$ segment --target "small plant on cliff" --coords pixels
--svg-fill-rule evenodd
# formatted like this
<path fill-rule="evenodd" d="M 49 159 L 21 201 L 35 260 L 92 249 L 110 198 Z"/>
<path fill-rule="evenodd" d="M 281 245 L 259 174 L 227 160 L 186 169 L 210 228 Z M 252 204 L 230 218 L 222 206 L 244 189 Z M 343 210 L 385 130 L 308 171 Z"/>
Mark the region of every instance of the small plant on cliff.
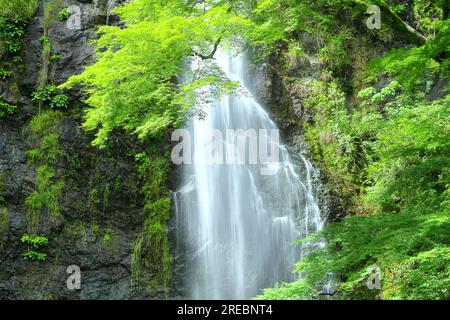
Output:
<path fill-rule="evenodd" d="M 103 242 L 106 243 L 110 241 L 111 241 L 111 236 L 107 233 L 105 233 L 102 239 Z"/>
<path fill-rule="evenodd" d="M 39 252 L 32 250 L 30 250 L 30 246 L 36 249 L 38 249 L 48 245 L 48 238 L 38 235 L 35 234 L 31 235 L 25 234 L 21 237 L 20 241 L 23 243 L 28 245 L 28 248 L 26 252 L 22 253 L 22 255 L 25 259 L 32 260 L 41 261 L 46 260 L 47 256 L 47 254 L 45 253 Z"/>
<path fill-rule="evenodd" d="M 51 101 L 53 96 L 57 95 L 58 90 L 56 86 L 48 85 L 46 86 L 40 90 L 33 92 L 32 97 L 32 101 L 37 102 L 39 101 L 44 102 L 49 102 Z"/>
<path fill-rule="evenodd" d="M 5 79 L 11 76 L 13 73 L 12 71 L 3 69 L 0 69 L 0 78 Z"/>
<path fill-rule="evenodd" d="M 43 36 L 39 38 L 39 42 L 44 46 L 47 46 L 51 44 L 51 41 L 49 37 L 47 36 Z"/>
<path fill-rule="evenodd" d="M 17 111 L 17 106 L 11 104 L 4 101 L 0 99 L 0 119 L 5 116 L 8 115 L 12 114 Z"/>
<path fill-rule="evenodd" d="M 26 259 L 31 260 L 42 261 L 46 260 L 48 254 L 34 251 L 28 251 L 22 254 L 22 256 Z"/>
<path fill-rule="evenodd" d="M 55 96 L 51 99 L 50 106 L 52 109 L 57 108 L 62 108 L 66 109 L 68 106 L 68 98 L 66 95 L 62 94 L 59 94 Z"/>
<path fill-rule="evenodd" d="M 56 86 L 48 85 L 43 88 L 32 93 L 32 101 L 38 103 L 48 104 L 52 109 L 59 109 L 68 107 L 68 97 L 59 91 Z"/>
<path fill-rule="evenodd" d="M 17 19 L 27 19 L 31 18 L 34 14 L 38 6 L 38 0 L 9 0 L 7 1 L 0 1 L 0 12 L 2 12 L 2 15 Z"/>
<path fill-rule="evenodd" d="M 56 62 L 60 60 L 61 56 L 60 54 L 54 53 L 50 56 L 50 62 Z"/>
<path fill-rule="evenodd" d="M 68 19 L 71 15 L 71 10 L 69 8 L 65 8 L 63 9 L 58 13 L 58 17 L 60 21 L 64 21 Z"/>
<path fill-rule="evenodd" d="M 13 69 L 15 65 L 19 65 L 20 61 L 19 52 L 21 48 L 21 42 L 24 35 L 26 26 L 29 18 L 16 17 L 1 10 L 0 11 L 0 77 L 4 79 L 10 77 L 13 73 Z M 2 5 L 0 2 L 0 9 Z"/>
<path fill-rule="evenodd" d="M 43 246 L 47 246 L 48 244 L 48 238 L 46 238 L 46 237 L 33 234 L 34 235 L 28 235 L 26 234 L 21 237 L 21 242 L 33 246 L 34 248 L 38 248 Z"/>

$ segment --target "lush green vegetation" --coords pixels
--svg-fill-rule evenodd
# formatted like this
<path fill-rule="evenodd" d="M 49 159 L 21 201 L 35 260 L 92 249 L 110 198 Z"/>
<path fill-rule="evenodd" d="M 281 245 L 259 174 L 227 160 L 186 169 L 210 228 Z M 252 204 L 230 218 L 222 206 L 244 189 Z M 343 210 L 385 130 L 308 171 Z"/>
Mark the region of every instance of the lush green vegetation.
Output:
<path fill-rule="evenodd" d="M 208 57 L 215 43 L 221 42 L 225 44 L 243 33 L 249 24 L 249 20 L 236 14 L 225 4 L 220 4 L 206 11 L 191 4 L 180 1 L 158 1 L 138 0 L 115 10 L 128 25 L 126 28 L 102 26 L 99 31 L 102 36 L 97 43 L 97 63 L 86 68 L 85 72 L 78 76 L 72 77 L 63 87 L 69 87 L 82 82 L 89 97 L 86 101 L 92 108 L 87 111 L 86 120 L 83 126 L 88 130 L 99 129 L 94 144 L 102 145 L 106 142 L 109 133 L 118 127 L 138 135 L 142 139 L 161 136 L 167 128 L 179 125 L 185 118 L 185 112 L 201 101 L 212 97 L 198 97 L 199 89 L 208 85 L 215 85 L 218 93 L 231 89 L 233 84 L 225 80 L 221 72 L 212 72 L 204 67 L 200 70 L 193 81 L 187 84 L 176 84 L 173 80 L 183 69 L 183 63 L 188 56 L 197 56 Z"/>
<path fill-rule="evenodd" d="M 63 8 L 60 12 L 59 10 L 58 16 L 59 20 L 64 21 L 68 19 L 70 17 L 71 13 L 70 9 L 68 8 Z"/>
<path fill-rule="evenodd" d="M 38 4 L 36 0 L 2 0 L 0 3 L 0 11 L 2 15 L 11 17 L 16 18 L 27 19 L 31 18 L 34 14 Z"/>
<path fill-rule="evenodd" d="M 36 183 L 35 190 L 26 198 L 25 202 L 28 209 L 28 228 L 31 232 L 35 232 L 39 226 L 41 215 L 48 213 L 55 218 L 59 217 L 60 209 L 59 201 L 64 187 L 64 180 L 58 177 L 55 167 L 62 154 L 62 147 L 59 142 L 60 128 L 62 117 L 62 112 L 51 110 L 47 110 L 34 116 L 29 125 L 26 132 L 29 136 L 33 147 L 27 151 L 28 164 L 33 165 L 37 167 L 36 176 Z"/>
<path fill-rule="evenodd" d="M 14 105 L 4 101 L 0 100 L 0 118 L 1 118 L 7 115 L 10 115 L 16 112 L 18 108 L 18 107 Z"/>
<path fill-rule="evenodd" d="M 35 249 L 38 249 L 47 246 L 49 242 L 47 238 L 46 237 L 34 234 L 31 235 L 25 234 L 21 237 L 20 241 L 28 246 L 28 250 L 21 255 L 26 259 L 34 261 L 43 261 L 47 259 L 47 254 L 42 252 L 35 251 L 30 249 L 30 246 Z"/>
<path fill-rule="evenodd" d="M 21 40 L 25 32 L 25 28 L 29 20 L 34 14 L 37 7 L 37 1 L 33 0 L 1 0 L 0 3 L 0 77 L 4 79 L 12 74 L 12 67 L 20 63 L 21 59 L 18 54 L 21 48 Z"/>
<path fill-rule="evenodd" d="M 47 246 L 48 244 L 48 239 L 45 237 L 37 235 L 23 235 L 21 239 L 21 242 L 33 246 L 34 248 L 38 248 L 42 246 Z"/>
<path fill-rule="evenodd" d="M 47 105 L 53 109 L 65 109 L 68 107 L 69 101 L 68 97 L 64 94 L 60 92 L 56 86 L 52 85 L 48 85 L 34 92 L 32 96 L 32 101 L 38 104 L 43 105 Z"/>
<path fill-rule="evenodd" d="M 171 207 L 171 199 L 169 191 L 165 184 L 169 167 L 167 157 L 150 157 L 144 153 L 138 153 L 134 156 L 142 181 L 142 193 L 145 197 L 144 206 L 145 218 L 143 230 L 136 240 L 133 251 L 132 260 L 132 278 L 133 284 L 137 287 L 146 287 L 151 289 L 164 288 L 167 296 L 171 279 L 172 259 L 169 250 L 169 246 L 167 230 L 167 225 L 169 220 Z"/>
<path fill-rule="evenodd" d="M 14 71 L 22 65 L 22 59 L 19 54 L 22 46 L 22 39 L 25 33 L 27 25 L 30 19 L 34 14 L 37 7 L 37 0 L 0 0 L 0 80 L 4 80 L 9 78 L 13 75 Z M 6 101 L 0 95 L 0 119 L 6 116 L 15 113 L 19 108 L 15 105 Z"/>

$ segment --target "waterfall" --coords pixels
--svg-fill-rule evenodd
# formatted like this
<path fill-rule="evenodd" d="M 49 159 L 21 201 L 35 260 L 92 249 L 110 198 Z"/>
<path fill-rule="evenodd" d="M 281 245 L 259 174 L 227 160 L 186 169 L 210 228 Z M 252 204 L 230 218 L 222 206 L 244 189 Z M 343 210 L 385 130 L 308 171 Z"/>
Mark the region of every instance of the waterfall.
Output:
<path fill-rule="evenodd" d="M 294 263 L 311 249 L 305 245 L 293 244 L 295 240 L 303 238 L 311 233 L 322 229 L 324 222 L 314 196 L 312 179 L 313 169 L 309 161 L 298 154 L 299 161 L 292 161 L 285 145 L 279 143 L 279 160 L 276 173 L 269 175 L 261 175 L 261 164 L 208 164 L 204 160 L 210 155 L 207 151 L 211 141 L 209 133 L 212 128 L 224 132 L 224 158 L 230 155 L 237 142 L 225 134 L 227 129 L 265 129 L 269 131 L 278 129 L 267 112 L 251 95 L 245 85 L 246 61 L 244 55 L 234 56 L 220 51 L 216 52 L 216 62 L 230 80 L 239 81 L 245 94 L 235 94 L 225 95 L 207 106 L 205 119 L 192 118 L 186 128 L 191 134 L 193 164 L 184 164 L 181 169 L 182 173 L 181 186 L 175 193 L 174 197 L 179 241 L 186 246 L 186 290 L 188 298 L 197 299 L 247 299 L 261 293 L 261 289 L 274 286 L 278 281 L 295 281 Z"/>

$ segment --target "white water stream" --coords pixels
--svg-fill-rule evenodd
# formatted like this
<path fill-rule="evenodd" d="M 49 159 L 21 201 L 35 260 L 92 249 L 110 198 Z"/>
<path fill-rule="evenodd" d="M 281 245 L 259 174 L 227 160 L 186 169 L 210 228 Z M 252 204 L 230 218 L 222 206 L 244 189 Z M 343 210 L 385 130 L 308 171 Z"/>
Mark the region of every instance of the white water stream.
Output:
<path fill-rule="evenodd" d="M 230 79 L 239 81 L 247 95 L 226 95 L 206 108 L 207 117 L 203 120 L 193 118 L 187 127 L 192 137 L 192 156 L 194 164 L 182 166 L 182 185 L 174 195 L 179 239 L 187 246 L 187 266 L 186 290 L 190 299 L 246 299 L 261 293 L 261 289 L 274 286 L 277 282 L 295 280 L 294 265 L 308 249 L 301 245 L 294 245 L 293 241 L 303 238 L 311 233 L 322 229 L 324 222 L 314 196 L 312 178 L 312 168 L 308 160 L 300 156 L 298 165 L 291 161 L 286 146 L 279 144 L 279 160 L 277 173 L 272 175 L 261 175 L 261 164 L 202 164 L 210 155 L 206 150 L 211 142 L 210 129 L 217 129 L 224 133 L 224 158 L 230 155 L 237 142 L 228 138 L 225 133 L 227 129 L 276 129 L 276 125 L 262 106 L 257 103 L 245 86 L 246 62 L 243 56 L 234 56 L 221 52 L 216 52 L 216 62 Z"/>

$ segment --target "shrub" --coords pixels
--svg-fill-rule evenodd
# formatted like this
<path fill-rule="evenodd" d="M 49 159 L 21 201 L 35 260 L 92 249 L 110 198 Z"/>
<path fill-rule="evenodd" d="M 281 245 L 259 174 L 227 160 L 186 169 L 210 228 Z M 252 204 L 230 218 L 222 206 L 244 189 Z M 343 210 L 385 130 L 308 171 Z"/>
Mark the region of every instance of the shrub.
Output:
<path fill-rule="evenodd" d="M 48 85 L 43 88 L 32 93 L 32 101 L 35 102 L 50 102 L 55 95 L 57 94 L 58 90 L 56 86 L 50 85 Z"/>
<path fill-rule="evenodd" d="M 9 0 L 5 1 L 0 1 L 0 11 L 2 15 L 16 19 L 27 19 L 31 18 L 34 14 L 37 8 L 38 4 L 38 0 Z"/>
<path fill-rule="evenodd" d="M 5 79 L 11 76 L 13 73 L 12 71 L 8 70 L 1 69 L 0 72 L 0 78 Z"/>
<path fill-rule="evenodd" d="M 21 60 L 18 54 L 21 48 L 21 42 L 22 38 L 25 33 L 25 29 L 29 19 L 34 13 L 36 6 L 36 1 L 31 1 L 16 0 L 12 1 L 0 1 L 0 77 L 4 79 L 12 75 L 12 68 L 15 64 L 19 64 Z"/>
<path fill-rule="evenodd" d="M 71 12 L 69 8 L 65 8 L 63 9 L 58 13 L 58 17 L 60 21 L 64 21 L 68 19 L 71 15 Z"/>
<path fill-rule="evenodd" d="M 48 238 L 39 235 L 33 234 L 31 235 L 25 234 L 21 237 L 20 241 L 23 243 L 36 249 L 43 247 L 48 245 Z M 26 252 L 22 253 L 22 255 L 24 259 L 36 261 L 43 261 L 47 259 L 47 254 L 45 253 L 40 252 L 28 249 Z"/>
<path fill-rule="evenodd" d="M 23 253 L 22 252 L 22 256 L 26 259 L 30 260 L 43 261 L 47 259 L 47 255 L 48 254 L 34 251 L 28 251 Z"/>
<path fill-rule="evenodd" d="M 0 118 L 1 118 L 7 115 L 10 115 L 17 111 L 18 107 L 16 106 L 1 100 L 0 101 Z"/>
<path fill-rule="evenodd" d="M 66 95 L 62 94 L 58 94 L 52 98 L 50 105 L 51 108 L 62 108 L 66 109 L 68 106 L 68 98 Z"/>
<path fill-rule="evenodd" d="M 61 55 L 56 53 L 55 53 L 50 56 L 50 60 L 51 62 L 55 62 L 59 60 L 61 57 Z"/>
<path fill-rule="evenodd" d="M 36 103 L 40 102 L 49 105 L 53 109 L 64 109 L 68 107 L 68 97 L 60 92 L 56 86 L 52 85 L 48 85 L 43 88 L 32 93 L 32 101 Z"/>
<path fill-rule="evenodd" d="M 21 242 L 32 246 L 35 248 L 37 248 L 48 245 L 48 238 L 38 235 L 35 234 L 31 235 L 24 234 L 21 238 Z"/>

